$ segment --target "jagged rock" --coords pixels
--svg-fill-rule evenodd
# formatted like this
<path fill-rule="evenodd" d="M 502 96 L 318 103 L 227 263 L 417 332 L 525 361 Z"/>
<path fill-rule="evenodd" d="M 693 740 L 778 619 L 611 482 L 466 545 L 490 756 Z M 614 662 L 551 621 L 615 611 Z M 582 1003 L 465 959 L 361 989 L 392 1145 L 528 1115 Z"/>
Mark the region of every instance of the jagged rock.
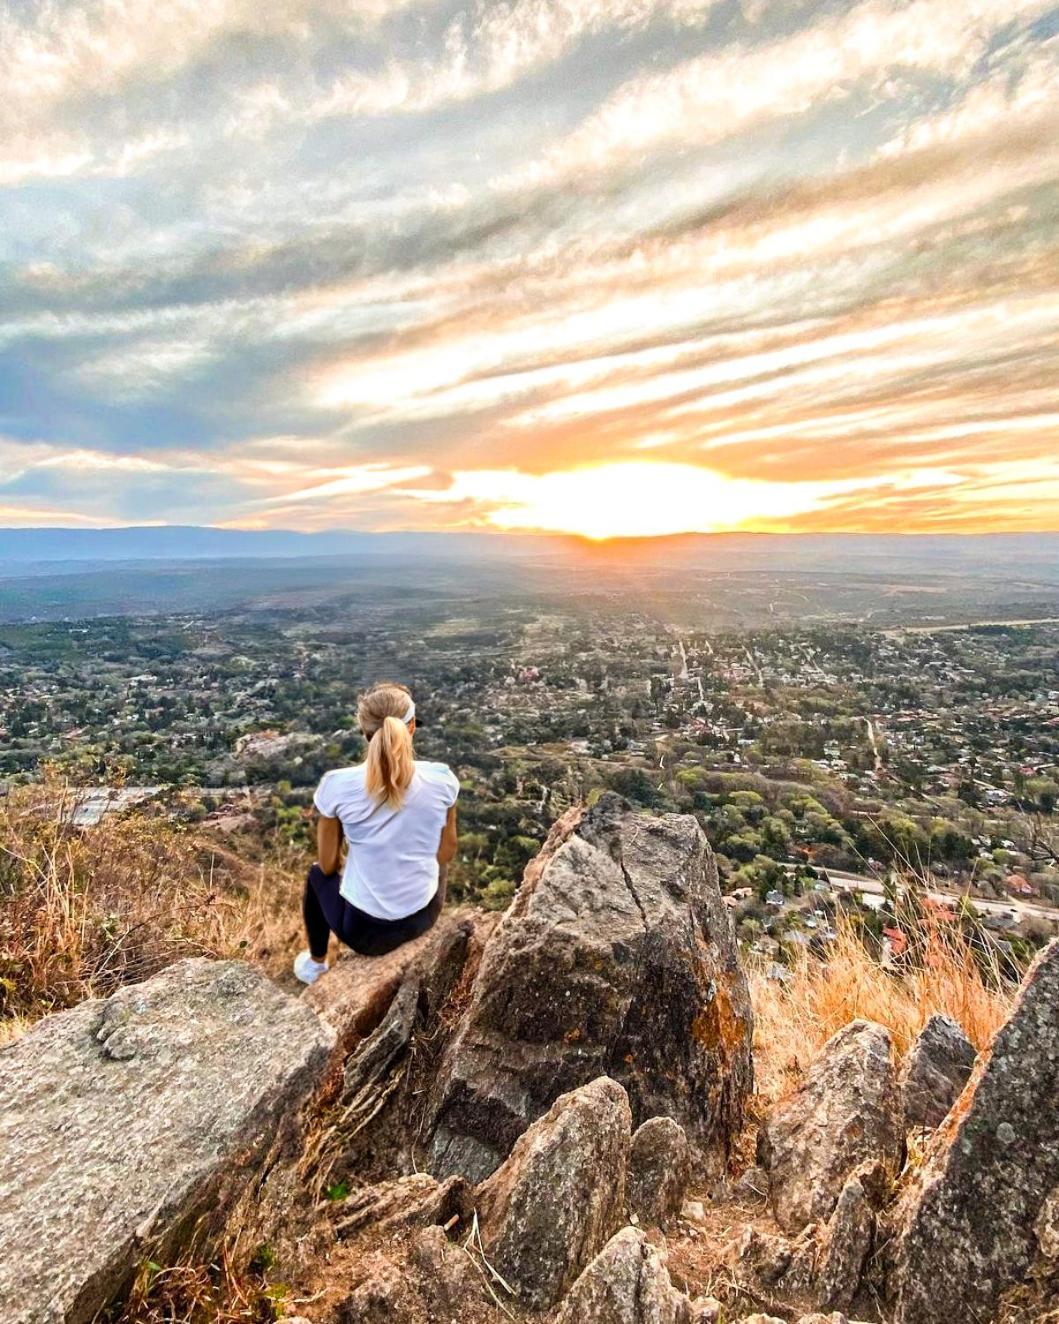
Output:
<path fill-rule="evenodd" d="M 556 1324 L 692 1324 L 695 1319 L 689 1299 L 673 1287 L 661 1255 L 640 1230 L 629 1227 L 617 1233 L 585 1269 L 564 1300 L 556 1318 Z"/>
<path fill-rule="evenodd" d="M 647 1221 L 662 1225 L 679 1212 L 682 1206 L 690 1175 L 691 1161 L 689 1144 L 684 1129 L 670 1118 L 659 1117 L 647 1120 L 633 1134 L 628 1168 L 627 1189 L 628 1209 Z"/>
<path fill-rule="evenodd" d="M 346 1237 L 370 1224 L 382 1231 L 393 1231 L 400 1228 L 446 1223 L 454 1217 L 462 1221 L 468 1220 L 473 1212 L 473 1192 L 463 1178 L 455 1177 L 440 1182 L 426 1174 L 413 1174 L 355 1192 L 343 1202 L 335 1230 L 339 1236 Z"/>
<path fill-rule="evenodd" d="M 738 1324 L 787 1324 L 787 1321 L 781 1319 L 775 1316 L 762 1313 L 756 1313 L 742 1319 Z"/>
<path fill-rule="evenodd" d="M 934 1128 L 942 1122 L 967 1082 L 976 1058 L 976 1051 L 960 1026 L 944 1015 L 932 1015 L 906 1055 L 901 1075 L 901 1085 L 906 1129 L 916 1126 Z"/>
<path fill-rule="evenodd" d="M 1040 1255 L 1044 1260 L 1059 1262 L 1059 1186 L 1056 1186 L 1045 1199 L 1034 1225 Z"/>
<path fill-rule="evenodd" d="M 1025 1278 L 1038 1249 L 1034 1227 L 1051 1192 L 1059 1185 L 1059 979 L 1059 940 L 1054 940 L 1031 966 L 1011 1016 L 978 1063 L 969 1085 L 935 1137 L 932 1153 L 897 1214 L 893 1280 L 897 1324 L 949 1324 L 959 1318 L 991 1319 L 1001 1293 Z"/>
<path fill-rule="evenodd" d="M 849 1320 L 847 1316 L 839 1311 L 828 1313 L 814 1313 L 803 1316 L 798 1320 L 798 1324 L 858 1324 L 858 1322 Z"/>
<path fill-rule="evenodd" d="M 752 1225 L 746 1225 L 741 1232 L 725 1249 L 725 1258 L 739 1281 L 757 1288 L 772 1288 L 789 1272 L 794 1254 L 794 1249 L 788 1239 L 783 1236 L 766 1232 Z"/>
<path fill-rule="evenodd" d="M 867 1165 L 846 1182 L 827 1224 L 811 1224 L 793 1241 L 748 1225 L 729 1246 L 725 1255 L 738 1281 L 763 1299 L 793 1299 L 816 1303 L 822 1310 L 848 1308 L 858 1291 L 875 1230 L 875 1210 L 864 1187 L 871 1184 L 871 1170 Z"/>
<path fill-rule="evenodd" d="M 540 1309 L 555 1304 L 589 1261 L 597 1254 L 622 1219 L 625 1194 L 625 1174 L 631 1140 L 631 1119 L 627 1095 L 616 1082 L 603 1077 L 559 1098 L 546 1115 L 521 1136 L 508 1159 L 478 1190 L 478 1205 L 483 1243 L 490 1262 L 531 1308 Z"/>
<path fill-rule="evenodd" d="M 636 1123 L 665 1114 L 680 1121 L 697 1147 L 724 1153 L 741 1126 L 745 1099 L 752 1085 L 750 1001 L 728 914 L 720 894 L 713 855 L 697 822 L 687 815 L 651 817 L 638 813 L 614 795 L 604 795 L 592 810 L 560 820 L 541 854 L 529 866 L 516 899 L 487 944 L 468 1009 L 445 1056 L 434 1093 L 430 1169 L 440 1175 L 459 1172 L 478 1180 L 496 1168 L 528 1125 L 545 1112 L 557 1095 L 605 1073 L 626 1087 Z"/>
<path fill-rule="evenodd" d="M 716 1324 L 721 1319 L 723 1312 L 723 1305 L 717 1298 L 701 1296 L 695 1298 L 691 1303 L 693 1324 Z"/>
<path fill-rule="evenodd" d="M 759 1134 L 758 1159 L 769 1172 L 770 1193 L 775 1217 L 785 1232 L 796 1233 L 810 1223 L 829 1219 L 849 1174 L 862 1163 L 875 1161 L 897 1168 L 903 1149 L 903 1125 L 890 1034 L 882 1025 L 857 1020 L 833 1035 L 811 1067 L 801 1087 L 774 1110 Z"/>
<path fill-rule="evenodd" d="M 759 1202 L 768 1199 L 769 1181 L 767 1172 L 761 1166 L 751 1166 L 744 1171 L 732 1186 L 732 1197 L 737 1200 L 753 1202 Z"/>
<path fill-rule="evenodd" d="M 466 1252 L 449 1242 L 441 1227 L 434 1226 L 423 1229 L 416 1235 L 411 1247 L 410 1262 L 420 1286 L 420 1292 L 428 1311 L 428 1317 L 435 1324 L 461 1324 L 474 1304 L 484 1307 L 487 1299 L 481 1276 Z"/>
<path fill-rule="evenodd" d="M 875 1228 L 875 1213 L 859 1177 L 855 1175 L 844 1186 L 821 1241 L 812 1287 L 813 1299 L 822 1310 L 840 1311 L 849 1308 L 860 1286 L 865 1265 L 871 1249 Z"/>
<path fill-rule="evenodd" d="M 169 1254 L 200 1215 L 221 1215 L 255 1174 L 297 1143 L 298 1114 L 326 1067 L 335 1036 L 311 1010 L 246 964 L 194 959 L 178 962 L 148 981 L 45 1019 L 0 1053 L 0 1316 L 8 1324 L 82 1324 L 119 1293 L 142 1258 Z"/>
<path fill-rule="evenodd" d="M 335 1324 L 394 1324 L 399 1321 L 403 1324 L 426 1324 L 425 1305 L 415 1283 L 407 1272 L 405 1266 L 384 1253 L 375 1253 L 364 1266 L 362 1279 L 344 1300 L 340 1302 L 334 1313 Z"/>
<path fill-rule="evenodd" d="M 335 1324 L 461 1324 L 471 1316 L 478 1322 L 502 1317 L 491 1309 L 482 1273 L 465 1250 L 449 1242 L 441 1226 L 416 1229 L 409 1238 L 391 1238 L 388 1248 L 380 1249 L 370 1241 L 354 1259 L 345 1261 L 353 1265 L 357 1277 L 352 1289 L 327 1318 Z M 372 1227 L 371 1237 L 376 1240 L 379 1229 Z"/>
<path fill-rule="evenodd" d="M 371 1034 L 381 1023 L 410 972 L 417 972 L 430 983 L 435 979 L 451 984 L 453 974 L 462 966 L 469 942 L 484 941 L 496 922 L 495 916 L 483 916 L 466 908 L 445 912 L 429 932 L 383 956 L 366 957 L 344 950 L 326 975 L 303 991 L 301 999 L 337 1031 L 339 1049 L 343 1057 L 360 1040 Z"/>
<path fill-rule="evenodd" d="M 448 1029 L 441 1011 L 473 969 L 497 917 L 458 911 L 442 917 L 428 935 L 383 957 L 343 959 L 304 994 L 338 1030 L 341 1045 L 329 1074 L 338 1119 L 328 1138 L 327 1168 L 332 1177 L 362 1179 L 369 1171 L 379 1175 L 416 1168 L 425 1104 Z"/>

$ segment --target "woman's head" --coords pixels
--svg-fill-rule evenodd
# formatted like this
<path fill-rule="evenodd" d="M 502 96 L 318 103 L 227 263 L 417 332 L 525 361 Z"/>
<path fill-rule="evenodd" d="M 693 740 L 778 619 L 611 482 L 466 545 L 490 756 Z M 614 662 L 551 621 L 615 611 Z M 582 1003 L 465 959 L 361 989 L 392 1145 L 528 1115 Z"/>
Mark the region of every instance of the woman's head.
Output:
<path fill-rule="evenodd" d="M 414 772 L 412 733 L 415 723 L 414 704 L 408 687 L 395 683 L 385 682 L 373 686 L 359 698 L 357 713 L 360 728 L 368 743 L 365 778 L 367 793 L 395 808 L 400 807 Z"/>

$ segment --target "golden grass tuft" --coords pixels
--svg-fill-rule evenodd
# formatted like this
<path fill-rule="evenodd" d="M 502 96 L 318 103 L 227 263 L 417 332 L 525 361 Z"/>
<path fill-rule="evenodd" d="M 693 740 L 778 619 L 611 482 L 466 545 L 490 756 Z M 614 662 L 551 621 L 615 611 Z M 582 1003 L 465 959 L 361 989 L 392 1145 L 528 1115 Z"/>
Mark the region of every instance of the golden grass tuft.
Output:
<path fill-rule="evenodd" d="M 922 924 L 905 965 L 894 973 L 884 969 L 851 919 L 841 914 L 836 921 L 837 939 L 829 945 L 826 959 L 805 953 L 790 968 L 787 984 L 768 978 L 760 967 L 750 970 L 750 981 L 755 1014 L 754 1050 L 759 1092 L 767 1098 L 779 1098 L 794 1088 L 824 1043 L 847 1023 L 859 1018 L 875 1021 L 889 1028 L 899 1054 L 905 1052 L 933 1013 L 943 1013 L 960 1024 L 977 1049 L 985 1048 L 1010 1013 L 1015 987 L 1002 973 L 999 959 L 954 925 L 928 919 Z"/>
<path fill-rule="evenodd" d="M 76 791 L 55 778 L 12 790 L 0 803 L 0 1041 L 14 1037 L 31 1020 L 150 976 L 174 960 L 195 955 L 251 958 L 270 964 L 281 947 L 283 961 L 300 922 L 297 881 L 302 861 L 269 859 L 253 862 L 197 833 L 149 812 L 109 817 L 86 831 L 73 826 Z"/>

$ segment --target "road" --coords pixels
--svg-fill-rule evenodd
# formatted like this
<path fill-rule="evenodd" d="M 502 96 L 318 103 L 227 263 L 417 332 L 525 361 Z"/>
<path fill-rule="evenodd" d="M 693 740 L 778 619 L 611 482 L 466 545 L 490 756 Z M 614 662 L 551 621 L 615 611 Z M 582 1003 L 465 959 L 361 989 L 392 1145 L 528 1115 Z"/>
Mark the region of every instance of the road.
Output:
<path fill-rule="evenodd" d="M 1038 918 L 1054 924 L 1059 924 L 1059 909 L 1036 903 L 1023 901 L 1015 898 L 1008 900 L 991 900 L 964 893 L 956 893 L 933 890 L 925 893 L 930 899 L 943 904 L 954 903 L 965 897 L 977 911 L 988 914 L 1017 915 L 1021 918 Z M 849 892 L 860 892 L 873 897 L 883 897 L 885 888 L 878 879 L 837 870 L 827 869 L 823 871 L 834 890 Z"/>
<path fill-rule="evenodd" d="M 962 623 L 889 627 L 883 630 L 882 634 L 889 636 L 909 634 L 927 634 L 966 631 L 978 628 L 991 627 L 1028 627 L 1043 625 L 1059 624 L 1059 617 L 1045 617 L 1008 620 L 990 619 Z"/>

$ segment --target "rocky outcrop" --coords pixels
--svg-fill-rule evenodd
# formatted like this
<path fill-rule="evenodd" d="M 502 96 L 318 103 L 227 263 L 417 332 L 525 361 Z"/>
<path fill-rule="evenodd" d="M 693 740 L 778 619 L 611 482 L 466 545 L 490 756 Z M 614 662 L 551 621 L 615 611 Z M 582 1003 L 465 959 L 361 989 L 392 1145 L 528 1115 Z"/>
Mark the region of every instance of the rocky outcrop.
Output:
<path fill-rule="evenodd" d="M 847 1316 L 839 1311 L 828 1313 L 814 1313 L 802 1316 L 796 1324 L 858 1324 L 858 1322 L 847 1318 Z"/>
<path fill-rule="evenodd" d="M 865 1265 L 872 1246 L 876 1220 L 874 1206 L 865 1187 L 872 1184 L 865 1169 L 864 1182 L 858 1174 L 847 1180 L 828 1223 L 808 1225 L 794 1241 L 748 1224 L 727 1249 L 726 1256 L 737 1281 L 759 1299 L 774 1300 L 787 1299 L 814 1305 L 825 1310 L 849 1308 L 861 1287 Z"/>
<path fill-rule="evenodd" d="M 246 964 L 195 959 L 179 962 L 143 984 L 126 987 L 105 1001 L 91 1001 L 45 1020 L 0 1053 L 0 1316 L 6 1324 L 83 1324 L 118 1293 L 142 1258 L 162 1255 L 203 1216 L 220 1214 L 295 1139 L 299 1108 L 310 1096 L 327 1064 L 335 1036 L 314 1013 Z"/>
<path fill-rule="evenodd" d="M 400 1252 L 376 1249 L 366 1251 L 358 1267 L 360 1280 L 327 1318 L 335 1324 L 464 1324 L 469 1319 L 502 1321 L 500 1313 L 491 1311 L 482 1275 L 467 1252 L 449 1242 L 442 1228 L 434 1226 L 418 1230 Z"/>
<path fill-rule="evenodd" d="M 681 1211 L 690 1176 L 691 1166 L 690 1149 L 686 1134 L 681 1126 L 670 1118 L 652 1118 L 642 1124 L 633 1135 L 628 1169 L 627 1192 L 627 1208 L 642 1220 L 662 1226 Z"/>
<path fill-rule="evenodd" d="M 856 1174 L 846 1182 L 822 1237 L 815 1263 L 811 1291 L 812 1300 L 823 1310 L 844 1310 L 850 1308 L 859 1289 L 875 1232 L 875 1212 L 861 1179 Z"/>
<path fill-rule="evenodd" d="M 346 1237 L 365 1227 L 372 1226 L 384 1233 L 396 1232 L 411 1227 L 467 1221 L 474 1209 L 473 1191 L 462 1178 L 453 1177 L 440 1182 L 426 1174 L 412 1174 L 407 1176 L 360 1189 L 343 1201 L 335 1229 L 338 1237 Z"/>
<path fill-rule="evenodd" d="M 695 819 L 685 816 L 648 817 L 609 794 L 582 816 L 570 815 L 558 825 L 544 851 L 530 864 L 516 900 L 487 944 L 468 1009 L 443 1060 L 432 1101 L 430 1169 L 441 1176 L 456 1172 L 478 1180 L 495 1169 L 527 1126 L 543 1114 L 558 1095 L 606 1073 L 626 1088 L 636 1124 L 662 1114 L 677 1119 L 700 1150 L 723 1154 L 741 1126 L 745 1099 L 752 1085 L 750 1003 L 729 917 L 721 899 L 713 856 Z"/>
<path fill-rule="evenodd" d="M 483 946 L 498 917 L 463 908 L 442 914 L 435 927 L 422 936 L 382 956 L 367 958 L 344 950 L 326 976 L 304 990 L 301 997 L 336 1032 L 338 1056 L 344 1059 L 360 1042 L 374 1033 L 388 1014 L 402 988 L 414 982 L 417 1000 L 422 992 L 428 1002 L 427 1013 L 435 1012 L 476 946 Z"/>
<path fill-rule="evenodd" d="M 558 1099 L 547 1114 L 521 1136 L 506 1161 L 477 1192 L 482 1238 L 488 1261 L 517 1292 L 520 1302 L 538 1310 L 556 1303 L 623 1220 L 626 1168 L 631 1140 L 631 1118 L 627 1096 L 622 1087 L 604 1076 Z"/>
<path fill-rule="evenodd" d="M 933 1152 L 898 1213 L 893 1282 L 898 1324 L 946 1324 L 964 1318 L 992 1319 L 1001 1293 L 1025 1278 L 1039 1248 L 1035 1226 L 1059 1183 L 1059 951 L 1057 939 L 1037 958 L 1026 978 L 1013 1013 L 978 1064 L 973 1079 L 937 1134 Z"/>
<path fill-rule="evenodd" d="M 423 1112 L 448 1033 L 453 1003 L 473 972 L 497 917 L 462 909 L 443 915 L 429 934 L 383 957 L 368 958 L 351 955 L 339 959 L 332 970 L 302 995 L 336 1031 L 340 1039 L 328 1078 L 335 1105 L 332 1125 L 318 1166 L 330 1181 L 363 1182 L 366 1177 L 390 1178 L 394 1173 L 420 1170 L 418 1146 L 424 1123 Z"/>
<path fill-rule="evenodd" d="M 702 1312 L 694 1310 L 688 1298 L 673 1287 L 661 1253 L 639 1230 L 629 1227 L 617 1233 L 582 1273 L 566 1297 L 556 1317 L 555 1324 L 697 1324 Z"/>
<path fill-rule="evenodd" d="M 777 1221 L 787 1233 L 796 1233 L 809 1224 L 829 1219 L 848 1178 L 860 1164 L 877 1162 L 897 1169 L 903 1149 L 903 1121 L 890 1033 L 882 1026 L 857 1020 L 832 1036 L 797 1091 L 773 1111 L 759 1135 L 759 1160 L 768 1171 L 772 1204 Z"/>
<path fill-rule="evenodd" d="M 936 1014 L 930 1017 L 906 1056 L 901 1073 L 901 1089 L 906 1129 L 914 1127 L 935 1128 L 942 1122 L 967 1082 L 975 1063 L 976 1051 L 960 1026 L 948 1017 Z"/>

